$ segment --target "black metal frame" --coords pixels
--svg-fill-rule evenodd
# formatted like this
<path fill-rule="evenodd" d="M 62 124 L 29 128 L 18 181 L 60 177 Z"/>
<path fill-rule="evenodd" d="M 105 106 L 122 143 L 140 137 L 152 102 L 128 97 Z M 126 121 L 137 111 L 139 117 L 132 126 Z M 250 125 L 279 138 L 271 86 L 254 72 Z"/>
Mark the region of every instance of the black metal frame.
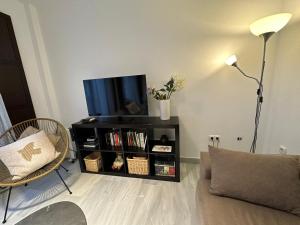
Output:
<path fill-rule="evenodd" d="M 61 165 L 59 165 L 61 166 L 57 169 L 55 171 L 63 183 L 67 190 L 68 190 L 69 194 L 72 194 L 71 190 L 69 188 L 63 179 L 59 172 L 59 169 L 62 168 L 67 172 L 69 171 L 68 169 Z M 9 190 L 7 200 L 5 212 L 3 222 L 2 222 L 3 224 L 7 222 L 7 214 L 10 198 L 12 190 L 12 185 L 10 188 L 9 186 Z M 26 187 L 27 186 L 27 182 L 24 186 Z"/>
<path fill-rule="evenodd" d="M 67 185 L 63 179 L 59 172 L 59 169 L 57 169 L 55 170 L 57 174 L 65 186 L 69 193 L 69 194 L 73 194 L 72 193 Z"/>
<path fill-rule="evenodd" d="M 7 219 L 6 221 L 7 212 L 9 204 L 11 194 L 12 188 L 13 187 L 9 187 L 9 191 L 7 201 L 5 212 L 3 222 L 2 221 L 3 224 L 6 223 Z"/>

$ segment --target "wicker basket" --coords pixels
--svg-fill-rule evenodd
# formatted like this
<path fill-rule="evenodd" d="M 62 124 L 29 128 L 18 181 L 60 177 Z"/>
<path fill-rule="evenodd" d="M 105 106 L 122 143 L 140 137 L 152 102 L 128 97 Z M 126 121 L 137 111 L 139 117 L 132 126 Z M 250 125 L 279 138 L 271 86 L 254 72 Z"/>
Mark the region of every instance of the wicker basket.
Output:
<path fill-rule="evenodd" d="M 150 174 L 149 173 L 149 160 L 143 157 L 133 157 L 131 158 L 127 158 L 128 170 L 129 174 L 146 175 Z"/>
<path fill-rule="evenodd" d="M 86 169 L 87 171 L 94 172 L 99 172 L 99 171 L 101 168 L 101 156 L 100 152 L 94 152 L 90 154 L 84 158 Z"/>

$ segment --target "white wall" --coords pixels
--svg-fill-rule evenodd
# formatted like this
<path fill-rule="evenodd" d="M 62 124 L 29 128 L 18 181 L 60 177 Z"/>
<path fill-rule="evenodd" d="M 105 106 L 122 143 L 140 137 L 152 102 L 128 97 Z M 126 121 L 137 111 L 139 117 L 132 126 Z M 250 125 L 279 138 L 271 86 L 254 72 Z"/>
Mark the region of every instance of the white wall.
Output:
<path fill-rule="evenodd" d="M 32 34 L 25 10 L 24 5 L 20 2 L 16 0 L 0 0 L 0 11 L 11 16 L 16 38 L 27 80 L 31 96 L 36 114 L 39 117 L 51 117 L 51 110 L 49 107 L 49 101 L 47 101 L 47 94 L 44 90 L 44 84 L 43 84 L 37 57 L 36 57 L 34 44 Z"/>
<path fill-rule="evenodd" d="M 186 157 L 198 157 L 199 151 L 207 148 L 208 134 L 220 134 L 222 138 L 222 145 L 227 147 L 248 149 L 252 138 L 256 85 L 251 81 L 243 79 L 233 68 L 225 67 L 223 61 L 230 53 L 235 52 L 241 58 L 240 63 L 245 70 L 256 75 L 259 71 L 262 41 L 249 33 L 248 25 L 257 18 L 277 12 L 281 5 L 281 1 L 254 1 L 250 3 L 239 1 L 207 1 L 191 0 L 187 1 L 171 0 L 138 1 L 134 0 L 125 1 L 107 0 L 98 1 L 70 0 L 59 1 L 31 0 L 37 10 L 48 57 L 62 120 L 66 126 L 88 115 L 87 111 L 82 83 L 83 79 L 130 74 L 147 73 L 148 85 L 153 84 L 158 85 L 169 77 L 174 72 L 185 75 L 187 82 L 185 89 L 172 99 L 172 113 L 180 117 L 181 125 L 182 155 Z M 275 60 L 276 37 L 270 43 L 268 54 L 269 63 L 267 67 L 266 91 L 272 75 L 272 64 Z M 158 115 L 158 104 L 150 99 L 150 109 L 152 115 Z M 238 144 L 236 140 L 236 136 L 244 136 L 244 141 Z"/>
<path fill-rule="evenodd" d="M 272 93 L 271 104 L 269 110 L 268 126 L 266 132 L 265 150 L 269 152 L 276 152 L 278 146 L 283 145 L 287 147 L 290 154 L 300 154 L 300 142 L 299 138 L 300 132 L 300 102 L 299 98 L 300 94 L 300 66 L 299 62 L 300 56 L 300 22 L 298 21 L 285 29 L 280 35 L 278 44 L 277 55 L 274 73 L 274 79 L 272 85 Z"/>
<path fill-rule="evenodd" d="M 251 22 L 261 17 L 282 11 L 284 1 L 278 0 L 229 1 L 213 0 L 163 0 L 129 0 L 125 1 L 109 0 L 31 0 L 25 11 L 31 15 L 30 19 L 37 41 L 36 48 L 40 58 L 43 78 L 48 92 L 50 102 L 55 104 L 51 108 L 54 114 L 67 126 L 80 119 L 87 116 L 87 111 L 82 83 L 83 79 L 130 74 L 147 74 L 148 84 L 157 86 L 173 73 L 183 74 L 187 80 L 185 89 L 172 98 L 172 114 L 180 116 L 182 145 L 181 151 L 183 157 L 199 157 L 199 151 L 207 149 L 208 134 L 220 134 L 223 147 L 249 149 L 252 138 L 256 86 L 251 80 L 245 80 L 235 69 L 224 66 L 224 60 L 230 53 L 236 53 L 240 58 L 239 63 L 244 70 L 254 75 L 259 74 L 262 46 L 262 40 L 250 34 L 248 26 Z M 265 96 L 260 127 L 258 148 L 260 152 L 264 141 L 278 139 L 278 135 L 270 134 L 270 130 L 278 130 L 281 124 L 274 128 L 267 126 L 267 122 L 275 124 L 282 114 L 277 113 L 273 120 L 269 115 L 269 108 L 278 108 L 281 103 L 273 103 L 275 96 L 271 91 L 276 89 L 273 85 L 280 76 L 279 71 L 284 71 L 284 67 L 278 68 L 277 43 L 284 34 L 272 37 L 268 48 L 265 87 Z M 151 115 L 158 115 L 158 103 L 149 99 Z M 239 144 L 235 139 L 238 135 L 244 138 Z M 275 142 L 270 148 L 277 149 L 279 143 Z M 289 1 L 294 8 L 300 3 Z M 279 48 L 283 52 L 285 47 L 279 44 Z M 266 138 L 266 133 L 271 135 Z"/>

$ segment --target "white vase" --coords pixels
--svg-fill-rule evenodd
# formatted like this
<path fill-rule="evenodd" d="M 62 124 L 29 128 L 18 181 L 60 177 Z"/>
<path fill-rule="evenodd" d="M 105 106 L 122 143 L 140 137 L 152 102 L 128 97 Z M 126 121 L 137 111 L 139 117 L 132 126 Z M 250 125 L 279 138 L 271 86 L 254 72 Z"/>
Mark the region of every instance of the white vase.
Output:
<path fill-rule="evenodd" d="M 169 120 L 170 118 L 170 99 L 166 100 L 161 100 L 159 101 L 160 105 L 160 116 L 161 120 Z"/>

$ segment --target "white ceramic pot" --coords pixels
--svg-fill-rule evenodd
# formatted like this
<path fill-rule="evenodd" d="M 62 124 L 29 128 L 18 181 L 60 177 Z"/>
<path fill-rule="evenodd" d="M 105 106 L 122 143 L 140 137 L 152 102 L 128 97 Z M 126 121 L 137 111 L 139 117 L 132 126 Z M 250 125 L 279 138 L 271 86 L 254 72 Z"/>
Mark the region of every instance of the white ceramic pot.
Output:
<path fill-rule="evenodd" d="M 160 116 L 161 120 L 169 120 L 170 118 L 170 99 L 166 100 L 161 100 L 159 101 L 160 105 Z"/>

